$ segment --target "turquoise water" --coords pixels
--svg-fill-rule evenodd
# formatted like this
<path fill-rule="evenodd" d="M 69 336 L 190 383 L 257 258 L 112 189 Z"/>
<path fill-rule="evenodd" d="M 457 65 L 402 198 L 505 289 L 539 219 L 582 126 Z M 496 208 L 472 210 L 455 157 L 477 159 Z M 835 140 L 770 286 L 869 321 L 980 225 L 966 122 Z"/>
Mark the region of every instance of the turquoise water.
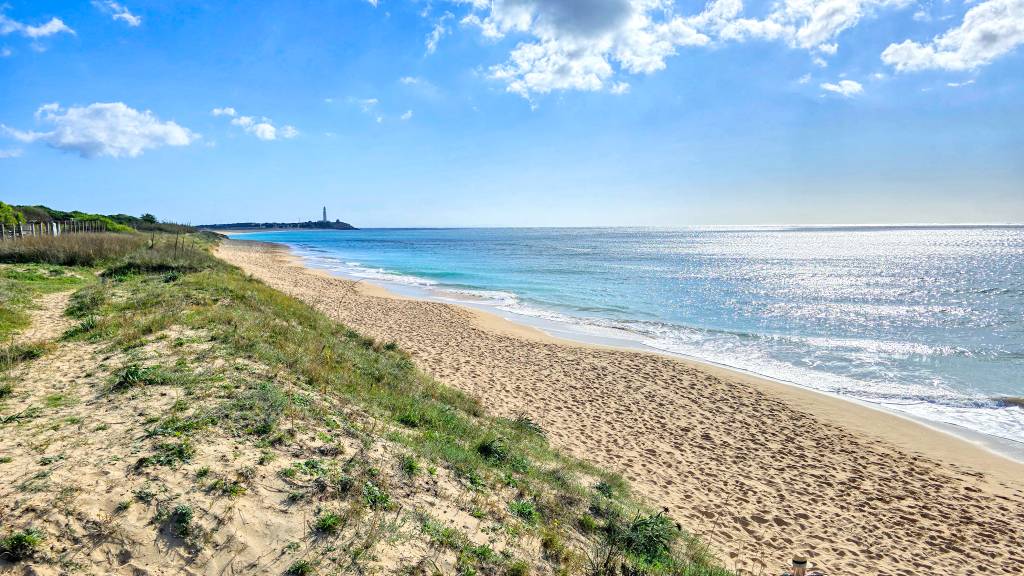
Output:
<path fill-rule="evenodd" d="M 583 334 L 620 335 L 653 348 L 715 362 L 1014 441 L 1024 442 L 1024 410 L 996 402 L 999 396 L 1024 396 L 1024 227 L 813 227 L 809 228 L 595 229 L 387 229 L 348 231 L 285 231 L 237 236 L 289 244 L 311 264 L 344 275 L 412 287 L 440 297 L 481 303 L 512 315 L 555 322 Z"/>

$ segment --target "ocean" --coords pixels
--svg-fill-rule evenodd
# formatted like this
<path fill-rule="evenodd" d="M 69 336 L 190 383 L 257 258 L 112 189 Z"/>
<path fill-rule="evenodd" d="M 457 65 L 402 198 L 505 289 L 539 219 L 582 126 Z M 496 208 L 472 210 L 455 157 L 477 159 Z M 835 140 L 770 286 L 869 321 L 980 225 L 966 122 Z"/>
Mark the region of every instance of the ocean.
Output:
<path fill-rule="evenodd" d="M 998 401 L 1003 397 L 1024 397 L 1024 227 L 939 226 L 871 227 L 709 227 L 678 229 L 625 228 L 371 229 L 352 231 L 289 231 L 242 234 L 236 238 L 287 243 L 311 265 L 351 278 L 368 279 L 411 294 L 489 308 L 508 318 L 534 324 L 560 336 L 613 343 L 623 342 L 732 367 L 997 439 L 1006 444 L 1024 443 L 1024 409 Z"/>

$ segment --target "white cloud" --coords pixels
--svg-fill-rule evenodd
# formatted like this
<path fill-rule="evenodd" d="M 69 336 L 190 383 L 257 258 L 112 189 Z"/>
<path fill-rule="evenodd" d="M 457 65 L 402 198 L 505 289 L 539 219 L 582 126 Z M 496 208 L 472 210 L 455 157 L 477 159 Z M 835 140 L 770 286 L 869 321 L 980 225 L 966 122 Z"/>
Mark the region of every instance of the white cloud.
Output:
<path fill-rule="evenodd" d="M 355 100 L 359 106 L 364 113 L 370 113 L 376 106 L 379 102 L 378 98 L 369 98 L 365 99 Z"/>
<path fill-rule="evenodd" d="M 821 88 L 829 92 L 835 93 L 845 97 L 851 97 L 863 93 L 863 86 L 858 82 L 844 79 L 839 81 L 836 83 L 824 83 L 820 85 Z"/>
<path fill-rule="evenodd" d="M 666 59 L 674 55 L 679 47 L 707 45 L 711 40 L 696 30 L 685 18 L 674 15 L 669 0 L 496 0 L 490 3 L 475 1 L 472 12 L 462 20 L 462 24 L 478 28 L 485 37 L 499 39 L 511 35 L 526 35 L 531 39 L 517 43 L 505 63 L 490 68 L 490 77 L 505 82 L 507 90 L 528 98 L 535 93 L 542 94 L 557 90 L 613 90 L 622 83 L 614 79 L 617 73 L 649 74 L 664 68 Z"/>
<path fill-rule="evenodd" d="M 947 83 L 947 87 L 956 88 L 963 87 L 971 85 L 975 83 L 974 78 L 969 80 L 960 82 L 951 82 Z"/>
<path fill-rule="evenodd" d="M 6 47 L 5 47 L 1 49 L 0 50 L 0 57 L 4 57 L 5 58 L 11 56 L 13 53 L 10 48 Z"/>
<path fill-rule="evenodd" d="M 410 76 L 406 76 L 399 79 L 400 83 L 407 85 L 415 85 L 420 83 L 420 78 Z"/>
<path fill-rule="evenodd" d="M 17 158 L 21 156 L 23 152 L 23 150 L 19 148 L 13 148 L 11 149 L 0 149 L 0 159 L 6 159 Z"/>
<path fill-rule="evenodd" d="M 412 110 L 408 110 L 400 116 L 400 120 L 406 121 L 412 118 L 413 116 L 413 112 Z"/>
<path fill-rule="evenodd" d="M 217 108 L 212 111 L 215 116 L 227 116 L 232 117 L 230 123 L 243 129 L 243 131 L 254 136 L 258 139 L 265 141 L 273 141 L 279 138 L 290 139 L 299 135 L 299 131 L 291 125 L 285 125 L 278 129 L 270 118 L 265 117 L 257 118 L 250 116 L 236 116 L 237 112 L 234 108 L 228 107 L 226 108 Z"/>
<path fill-rule="evenodd" d="M 122 21 L 132 27 L 136 27 L 140 25 L 142 21 L 141 17 L 131 13 L 127 7 L 113 0 L 93 0 L 92 4 L 97 8 L 111 15 L 113 19 Z"/>
<path fill-rule="evenodd" d="M 379 1 L 380 0 L 368 0 L 366 1 L 374 7 L 374 8 L 378 7 Z"/>
<path fill-rule="evenodd" d="M 803 84 L 808 84 L 811 80 L 811 74 L 807 73 L 802 76 L 797 80 L 798 84 L 805 85 Z"/>
<path fill-rule="evenodd" d="M 890 44 L 881 55 L 882 61 L 901 72 L 937 69 L 956 71 L 976 69 L 1011 51 L 1024 42 L 1024 0 L 988 0 L 968 9 L 960 26 L 951 29 L 923 44 L 908 39 L 898 44 Z"/>
<path fill-rule="evenodd" d="M 742 0 L 712 0 L 704 12 L 691 20 L 701 31 L 711 32 L 723 40 L 743 41 L 748 39 L 783 40 L 791 47 L 817 51 L 823 54 L 833 55 L 838 49 L 838 43 L 834 41 L 841 33 L 859 23 L 861 19 L 872 16 L 881 8 L 900 8 L 909 5 L 912 0 L 785 0 L 775 3 L 765 19 L 739 18 L 743 8 Z"/>
<path fill-rule="evenodd" d="M 74 30 L 69 27 L 59 18 L 53 17 L 47 22 L 37 26 L 29 25 L 19 22 L 8 17 L 2 13 L 7 6 L 0 4 L 0 36 L 16 33 L 29 38 L 36 39 L 42 38 L 62 33 L 75 34 Z"/>
<path fill-rule="evenodd" d="M 137 157 L 148 149 L 164 146 L 186 146 L 199 139 L 199 135 L 171 121 L 161 121 L 148 110 L 140 112 L 120 102 L 108 103 L 94 103 L 84 107 L 70 107 L 66 109 L 55 103 L 41 106 L 35 113 L 36 120 L 53 125 L 53 130 L 46 132 L 22 131 L 2 126 L 4 132 L 22 142 L 43 142 L 56 149 L 77 153 L 86 159 L 99 156 L 124 157 Z"/>
<path fill-rule="evenodd" d="M 628 94 L 631 88 L 630 84 L 626 82 L 618 82 L 610 87 L 609 91 L 613 94 L 619 95 Z"/>
<path fill-rule="evenodd" d="M 447 12 L 437 20 L 434 27 L 427 36 L 425 41 L 426 51 L 427 55 L 435 53 L 438 44 L 442 38 L 450 32 L 446 25 L 446 21 L 454 17 L 453 13 Z"/>

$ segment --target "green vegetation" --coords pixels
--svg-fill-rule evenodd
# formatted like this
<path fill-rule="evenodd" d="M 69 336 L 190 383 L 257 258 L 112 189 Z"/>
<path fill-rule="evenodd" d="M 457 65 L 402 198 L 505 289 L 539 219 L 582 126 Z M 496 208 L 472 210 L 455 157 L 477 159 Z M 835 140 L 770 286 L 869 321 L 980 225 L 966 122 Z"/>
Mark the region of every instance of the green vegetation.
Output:
<path fill-rule="evenodd" d="M 289 576 L 309 576 L 315 574 L 316 572 L 315 566 L 308 560 L 298 560 L 289 567 L 285 573 Z"/>
<path fill-rule="evenodd" d="M 41 222 L 75 220 L 81 222 L 91 222 L 99 225 L 105 230 L 111 232 L 129 232 L 135 230 L 146 232 L 160 232 L 173 234 L 195 232 L 193 227 L 171 223 L 161 223 L 153 214 L 144 214 L 140 217 L 122 214 L 108 215 L 94 214 L 77 211 L 62 211 L 39 205 L 33 206 L 17 206 L 9 207 L 18 214 L 22 214 L 23 221 L 43 221 Z M 3 206 L 0 206 L 0 219 L 4 212 Z"/>
<path fill-rule="evenodd" d="M 25 221 L 24 215 L 19 211 L 15 209 L 11 206 L 1 201 L 0 202 L 0 224 L 9 227 L 14 226 Z"/>
<path fill-rule="evenodd" d="M 314 528 L 317 532 L 325 534 L 336 534 L 341 529 L 343 520 L 341 516 L 334 512 L 328 511 L 320 514 L 314 521 Z"/>
<path fill-rule="evenodd" d="M 31 558 L 37 551 L 44 537 L 43 533 L 31 528 L 13 532 L 0 540 L 0 557 L 10 561 L 15 562 Z"/>
<path fill-rule="evenodd" d="M 524 416 L 508 419 L 489 416 L 477 401 L 417 371 L 410 357 L 393 344 L 377 342 L 336 323 L 300 301 L 272 289 L 213 257 L 207 249 L 215 239 L 210 235 L 93 235 L 128 238 L 137 243 L 127 248 L 113 241 L 88 261 L 93 268 L 44 267 L 40 264 L 0 266 L 0 279 L 12 269 L 54 283 L 46 269 L 75 277 L 68 314 L 81 322 L 64 336 L 65 341 L 90 341 L 129 358 L 112 368 L 108 393 L 134 398 L 153 386 L 173 387 L 176 400 L 169 410 L 146 420 L 145 449 L 134 470 L 154 477 L 165 467 L 178 467 L 193 461 L 213 432 L 230 436 L 259 457 L 260 466 L 282 457 L 278 481 L 288 484 L 281 503 L 318 507 L 310 528 L 318 535 L 346 535 L 330 542 L 347 547 L 339 557 L 354 564 L 366 557 L 373 544 L 395 536 L 400 515 L 411 516 L 405 498 L 426 483 L 451 482 L 473 502 L 474 514 L 513 542 L 521 536 L 539 537 L 546 561 L 564 574 L 725 575 L 702 546 L 662 514 L 653 514 L 632 496 L 622 478 L 552 450 L 541 427 Z M 469 539 L 467 535 L 425 516 L 420 518 L 421 532 L 435 546 L 455 554 L 459 574 L 529 574 L 529 564 Z M 160 501 L 152 489 L 135 490 L 135 500 L 158 506 L 157 524 L 192 547 L 201 544 L 205 533 L 192 506 Z M 195 475 L 197 488 L 216 495 L 242 497 L 253 471 L 226 476 L 202 468 Z M 202 356 L 142 361 L 138 351 L 160 339 L 167 348 L 202 341 Z M 33 256 L 46 263 L 63 259 L 52 254 L 64 250 L 54 242 Z M 28 302 L 39 290 L 24 288 L 37 280 L 13 279 L 9 291 L 24 291 Z M 288 573 L 314 573 L 316 563 L 294 563 Z M 311 437 L 320 451 L 296 457 Z M 229 379 L 222 375 L 237 363 L 248 370 Z M 215 363 L 229 365 L 216 374 L 198 369 Z M 425 469 L 431 478 L 413 481 Z"/>

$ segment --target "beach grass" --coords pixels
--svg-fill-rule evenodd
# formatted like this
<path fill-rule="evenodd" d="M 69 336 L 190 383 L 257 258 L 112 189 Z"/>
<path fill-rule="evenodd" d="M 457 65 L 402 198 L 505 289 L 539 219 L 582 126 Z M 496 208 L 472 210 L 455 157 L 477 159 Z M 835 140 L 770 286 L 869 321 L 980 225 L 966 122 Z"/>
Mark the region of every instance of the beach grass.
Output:
<path fill-rule="evenodd" d="M 92 268 L 46 268 L 70 273 L 80 280 L 58 285 L 77 289 L 66 312 L 79 323 L 64 334 L 64 342 L 88 342 L 128 356 L 170 333 L 202 334 L 209 346 L 200 363 L 248 363 L 275 377 L 225 383 L 224 377 L 201 372 L 199 363 L 181 357 L 161 363 L 128 361 L 113 371 L 104 394 L 125 396 L 126 401 L 150 387 L 174 387 L 181 396 L 169 413 L 154 418 L 144 435 L 152 440 L 151 450 L 137 459 L 136 470 L 174 469 L 191 463 L 213 430 L 270 455 L 304 431 L 329 439 L 340 434 L 359 440 L 363 449 L 344 461 L 327 456 L 294 462 L 280 469 L 280 477 L 296 485 L 288 501 L 328 498 L 338 503 L 319 512 L 310 530 L 321 538 L 336 535 L 370 517 L 371 521 L 361 540 L 351 540 L 347 558 L 358 564 L 366 551 L 385 542 L 400 523 L 386 519 L 404 509 L 395 482 L 411 483 L 444 470 L 469 494 L 487 494 L 507 502 L 496 510 L 479 509 L 472 515 L 499 524 L 508 535 L 530 534 L 541 540 L 544 558 L 553 571 L 568 574 L 727 574 L 699 541 L 648 503 L 638 500 L 621 477 L 560 453 L 549 445 L 544 430 L 527 418 L 494 418 L 480 402 L 429 377 L 415 367 L 409 355 L 394 345 L 370 339 L 333 321 L 306 304 L 269 287 L 212 256 L 208 249 L 216 239 L 208 235 L 181 238 L 131 235 L 129 240 L 101 239 L 75 257 L 61 241 L 32 248 L 39 262 L 89 263 Z M 425 538 L 456 554 L 460 573 L 529 573 L 528 563 L 474 542 L 440 521 L 420 515 L 415 520 Z M 245 494 L 249 471 L 230 476 L 215 474 L 207 467 L 192 476 L 210 493 L 235 498 Z M 182 504 L 164 511 L 159 521 L 169 532 L 198 546 L 191 507 Z M 365 453 L 381 443 L 398 446 L 393 475 L 370 462 Z M 5 265 L 2 277 L 12 276 L 7 289 L 28 303 L 36 267 L 25 279 Z M 305 573 L 313 565 L 304 560 L 291 573 Z M 24 324 L 20 317 L 7 322 L 10 331 Z"/>

